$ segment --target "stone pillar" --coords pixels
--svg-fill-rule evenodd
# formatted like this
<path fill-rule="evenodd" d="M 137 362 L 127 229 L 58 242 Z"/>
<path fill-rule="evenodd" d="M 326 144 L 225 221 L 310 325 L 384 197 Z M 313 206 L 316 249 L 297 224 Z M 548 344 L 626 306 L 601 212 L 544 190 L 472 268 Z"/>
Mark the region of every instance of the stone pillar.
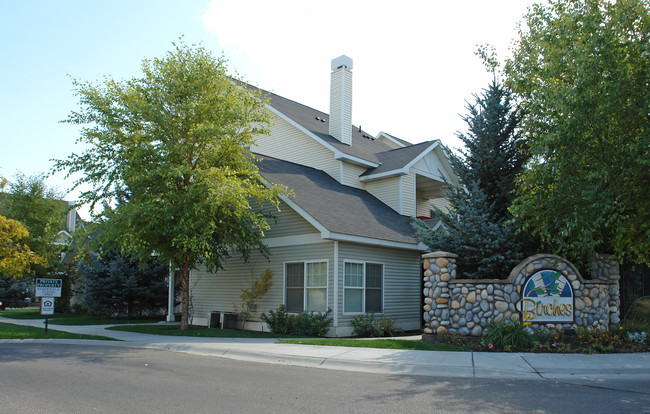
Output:
<path fill-rule="evenodd" d="M 425 326 L 423 334 L 432 334 L 439 330 L 446 329 L 449 324 L 449 318 L 450 294 L 448 286 L 449 281 L 456 278 L 456 261 L 458 255 L 446 252 L 439 251 L 426 254 L 422 256 L 423 260 L 424 278 L 423 276 L 424 288 L 424 292 L 423 317 L 425 321 Z"/>
<path fill-rule="evenodd" d="M 593 279 L 598 279 L 609 282 L 608 291 L 608 295 L 609 299 L 608 303 L 609 309 L 609 328 L 612 329 L 620 322 L 620 288 L 619 284 L 620 276 L 620 272 L 618 260 L 614 256 L 608 255 L 600 255 L 593 261 L 592 271 L 591 275 Z"/>

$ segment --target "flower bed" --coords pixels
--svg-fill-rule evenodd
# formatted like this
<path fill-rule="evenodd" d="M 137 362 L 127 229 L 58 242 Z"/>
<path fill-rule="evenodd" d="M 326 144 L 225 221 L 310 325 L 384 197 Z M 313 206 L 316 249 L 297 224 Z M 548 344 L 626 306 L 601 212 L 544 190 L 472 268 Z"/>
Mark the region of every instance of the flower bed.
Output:
<path fill-rule="evenodd" d="M 579 327 L 574 331 L 570 330 L 563 332 L 543 327 L 534 328 L 513 318 L 503 322 L 493 322 L 488 326 L 482 338 L 468 337 L 461 336 L 447 331 L 442 331 L 433 336 L 434 342 L 453 344 L 472 351 L 499 352 L 567 353 L 581 353 L 585 354 L 604 353 L 625 353 L 650 352 L 650 327 L 633 323 L 620 325 L 617 329 L 611 330 L 602 327 L 586 328 Z"/>

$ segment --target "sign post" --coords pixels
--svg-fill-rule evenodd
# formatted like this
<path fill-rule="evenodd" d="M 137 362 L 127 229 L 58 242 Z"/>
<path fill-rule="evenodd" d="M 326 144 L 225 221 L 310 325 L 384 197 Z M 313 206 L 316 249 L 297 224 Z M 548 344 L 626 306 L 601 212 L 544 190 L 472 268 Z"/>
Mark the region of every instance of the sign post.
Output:
<path fill-rule="evenodd" d="M 51 279 L 37 278 L 36 281 L 35 296 L 41 297 L 41 315 L 45 315 L 45 334 L 47 334 L 48 328 L 48 316 L 54 314 L 54 309 L 55 297 L 61 297 L 62 285 L 62 279 Z"/>
<path fill-rule="evenodd" d="M 53 297 L 43 297 L 41 300 L 41 315 L 45 315 L 45 334 L 47 334 L 48 328 L 48 319 L 49 315 L 53 315 L 54 313 L 54 303 L 55 301 Z"/>

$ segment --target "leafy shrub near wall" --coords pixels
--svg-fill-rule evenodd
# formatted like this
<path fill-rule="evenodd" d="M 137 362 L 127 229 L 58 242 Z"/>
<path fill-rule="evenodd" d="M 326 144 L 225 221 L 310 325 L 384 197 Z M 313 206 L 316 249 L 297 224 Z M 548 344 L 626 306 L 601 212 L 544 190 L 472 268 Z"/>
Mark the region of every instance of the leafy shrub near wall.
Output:
<path fill-rule="evenodd" d="M 384 318 L 376 320 L 374 312 L 370 311 L 356 316 L 352 319 L 351 323 L 353 327 L 353 334 L 360 337 L 385 337 L 394 336 L 402 330 L 395 328 L 395 322 L 390 318 Z"/>
<path fill-rule="evenodd" d="M 513 350 L 520 350 L 532 348 L 535 338 L 529 331 L 525 324 L 516 319 L 509 319 L 499 322 L 491 322 L 487 325 L 483 334 L 482 343 L 490 349 L 504 350 L 508 351 Z"/>
<path fill-rule="evenodd" d="M 320 337 L 326 334 L 332 321 L 329 315 L 332 311 L 329 307 L 327 312 L 323 313 L 311 311 L 304 311 L 298 314 L 293 314 L 287 313 L 284 305 L 280 305 L 276 310 L 270 310 L 268 315 L 264 313 L 261 314 L 261 318 L 269 327 L 272 333 L 279 334 L 291 334 L 301 336 Z"/>

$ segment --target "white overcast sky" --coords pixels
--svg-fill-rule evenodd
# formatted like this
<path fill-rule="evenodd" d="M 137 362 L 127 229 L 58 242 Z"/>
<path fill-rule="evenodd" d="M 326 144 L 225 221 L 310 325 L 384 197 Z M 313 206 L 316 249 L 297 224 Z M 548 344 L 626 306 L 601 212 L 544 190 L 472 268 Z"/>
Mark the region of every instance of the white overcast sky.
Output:
<path fill-rule="evenodd" d="M 101 80 L 105 74 L 121 80 L 138 75 L 141 59 L 162 56 L 181 34 L 189 44 L 199 42 L 216 55 L 224 54 L 231 66 L 250 83 L 324 112 L 329 112 L 329 76 L 331 59 L 344 54 L 354 59 L 352 123 L 374 135 L 383 131 L 414 143 L 436 139 L 453 148 L 460 146 L 454 132 L 466 130 L 460 116 L 465 113 L 466 101 L 486 87 L 491 78 L 475 54 L 478 44 L 488 43 L 495 46 L 501 60 L 507 55 L 511 40 L 516 37 L 516 26 L 533 0 L 386 1 L 226 0 L 1 0 L 0 5 L 0 117 L 0 175 L 10 178 L 19 170 L 28 175 L 50 171 L 52 158 L 62 158 L 81 149 L 75 142 L 78 136 L 76 127 L 58 123 L 77 107 L 69 76 L 85 81 Z M 65 192 L 69 186 L 60 173 L 47 181 Z M 67 198 L 73 201 L 76 193 L 70 193 Z"/>

